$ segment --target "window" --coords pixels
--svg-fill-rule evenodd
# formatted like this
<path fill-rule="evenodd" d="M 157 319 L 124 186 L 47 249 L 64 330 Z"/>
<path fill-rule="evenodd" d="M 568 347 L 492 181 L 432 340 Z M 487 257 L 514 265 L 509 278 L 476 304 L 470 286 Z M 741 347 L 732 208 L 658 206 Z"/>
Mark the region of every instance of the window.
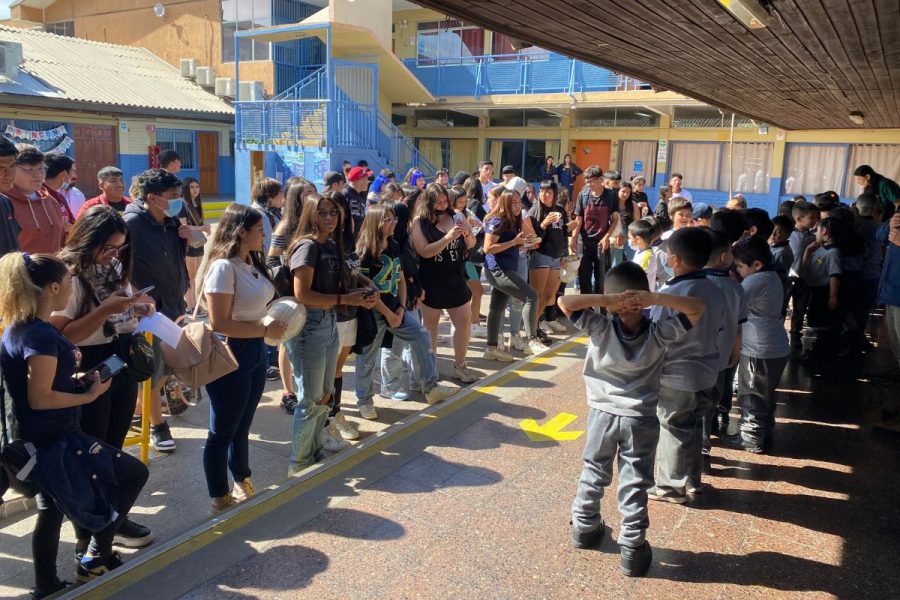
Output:
<path fill-rule="evenodd" d="M 690 190 L 695 189 L 716 190 L 719 169 L 720 143 L 701 143 L 673 142 L 672 147 L 672 154 L 670 164 L 670 173 L 681 173 L 684 177 L 684 187 Z"/>
<path fill-rule="evenodd" d="M 195 164 L 194 160 L 195 152 L 194 132 L 188 130 L 166 129 L 156 129 L 157 145 L 163 150 L 175 150 L 181 158 L 182 165 L 182 169 L 191 170 L 195 168 Z"/>
<path fill-rule="evenodd" d="M 697 127 L 712 128 L 730 128 L 731 122 L 731 112 L 721 112 L 716 108 L 708 106 L 687 106 L 683 107 L 674 107 L 673 128 L 693 128 Z M 735 128 L 751 128 L 755 126 L 751 119 L 737 115 L 735 115 Z"/>
<path fill-rule="evenodd" d="M 460 20 L 450 19 L 442 21 L 419 22 L 417 28 L 417 56 L 420 66 L 436 65 L 439 58 L 442 63 L 451 62 L 455 59 L 461 59 L 484 55 L 484 30 L 477 26 L 463 24 Z"/>
<path fill-rule="evenodd" d="M 731 178 L 732 185 L 729 187 L 730 153 L 730 144 L 723 144 L 722 159 L 719 181 L 719 190 L 726 192 L 732 191 L 736 192 L 762 194 L 768 193 L 771 165 L 772 143 L 734 143 L 734 152 L 733 172 Z"/>
<path fill-rule="evenodd" d="M 625 141 L 620 144 L 620 156 L 619 161 L 621 177 L 625 180 L 629 180 L 635 175 L 640 174 L 646 179 L 648 187 L 654 185 L 657 149 L 657 141 Z"/>
<path fill-rule="evenodd" d="M 526 109 L 522 110 L 490 110 L 489 126 L 494 127 L 559 127 L 561 123 L 561 116 L 538 109 Z"/>
<path fill-rule="evenodd" d="M 74 21 L 66 21 L 62 22 L 50 23 L 45 24 L 44 28 L 46 32 L 62 36 L 73 37 L 75 36 L 74 29 Z"/>
<path fill-rule="evenodd" d="M 853 176 L 854 169 L 862 165 L 869 165 L 878 173 L 894 181 L 900 181 L 900 145 L 878 144 L 866 144 L 864 145 L 852 145 L 848 167 L 844 197 L 852 198 L 858 196 L 862 191 L 857 185 Z"/>
<path fill-rule="evenodd" d="M 599 128 L 614 127 L 658 127 L 660 115 L 642 107 L 614 107 L 604 108 L 592 108 L 578 109 L 573 112 L 575 127 L 595 127 Z"/>
<path fill-rule="evenodd" d="M 231 62 L 235 61 L 234 42 L 234 35 L 236 31 L 243 31 L 265 26 L 272 26 L 271 0 L 221 0 L 222 16 L 222 52 L 223 62 Z M 271 45 L 267 42 L 261 42 L 248 39 L 241 39 L 238 43 L 239 60 L 244 61 L 268 61 L 271 56 Z"/>
<path fill-rule="evenodd" d="M 831 190 L 840 190 L 846 166 L 848 148 L 844 145 L 818 145 L 788 144 L 784 186 L 784 195 L 812 195 Z"/>
<path fill-rule="evenodd" d="M 448 139 L 428 139 L 418 138 L 416 141 L 416 146 L 420 153 L 421 157 L 428 161 L 433 166 L 439 169 L 446 168 L 449 163 L 449 148 L 450 144 Z"/>
<path fill-rule="evenodd" d="M 513 38 L 500 33 L 495 32 L 492 37 L 491 50 L 491 54 L 496 57 L 497 55 L 506 56 L 508 60 L 516 60 L 516 56 L 523 55 L 538 59 L 545 59 L 549 58 L 549 53 L 547 50 L 534 46 L 518 50 L 513 47 Z"/>
<path fill-rule="evenodd" d="M 513 140 L 501 141 L 489 142 L 489 155 L 494 164 L 495 177 L 499 177 L 501 168 L 508 165 L 513 166 L 518 175 L 529 181 L 537 181 L 540 176 L 540 169 L 546 157 L 547 145 L 546 140 Z"/>

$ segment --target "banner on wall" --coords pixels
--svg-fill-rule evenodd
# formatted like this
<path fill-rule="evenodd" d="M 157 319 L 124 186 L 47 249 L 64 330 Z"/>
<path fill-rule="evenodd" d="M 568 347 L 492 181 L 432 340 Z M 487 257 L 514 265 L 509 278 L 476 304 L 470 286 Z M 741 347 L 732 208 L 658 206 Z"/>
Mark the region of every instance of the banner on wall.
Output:
<path fill-rule="evenodd" d="M 67 139 L 71 139 L 67 137 L 67 130 L 65 126 L 60 126 L 52 129 L 39 131 L 35 130 L 28 130 L 16 127 L 10 124 L 6 126 L 5 133 L 7 137 L 30 141 L 41 141 L 54 140 L 66 136 Z"/>
<path fill-rule="evenodd" d="M 66 135 L 62 141 L 55 147 L 51 149 L 46 151 L 45 154 L 50 154 L 55 153 L 66 154 L 68 149 L 74 144 L 74 140 L 67 135 Z"/>

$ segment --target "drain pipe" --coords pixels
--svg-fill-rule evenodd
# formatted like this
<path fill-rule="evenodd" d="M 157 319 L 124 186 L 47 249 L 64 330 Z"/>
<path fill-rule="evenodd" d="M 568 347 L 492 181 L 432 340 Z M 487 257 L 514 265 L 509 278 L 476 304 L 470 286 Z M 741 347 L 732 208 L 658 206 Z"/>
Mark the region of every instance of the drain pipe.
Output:
<path fill-rule="evenodd" d="M 733 187 L 734 183 L 733 173 L 734 157 L 733 153 L 734 139 L 735 113 L 732 111 L 730 131 L 729 152 L 729 201 L 734 195 Z"/>

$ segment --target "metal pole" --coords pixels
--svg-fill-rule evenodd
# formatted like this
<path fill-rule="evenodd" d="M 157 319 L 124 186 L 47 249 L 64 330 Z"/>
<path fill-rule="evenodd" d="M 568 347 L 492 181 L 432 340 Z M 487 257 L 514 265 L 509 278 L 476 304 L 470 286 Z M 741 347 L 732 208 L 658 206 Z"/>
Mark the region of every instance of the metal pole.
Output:
<path fill-rule="evenodd" d="M 729 199 L 733 197 L 734 193 L 733 187 L 734 181 L 733 174 L 734 154 L 733 156 L 734 135 L 735 117 L 735 113 L 732 111 L 731 120 L 729 150 Z"/>

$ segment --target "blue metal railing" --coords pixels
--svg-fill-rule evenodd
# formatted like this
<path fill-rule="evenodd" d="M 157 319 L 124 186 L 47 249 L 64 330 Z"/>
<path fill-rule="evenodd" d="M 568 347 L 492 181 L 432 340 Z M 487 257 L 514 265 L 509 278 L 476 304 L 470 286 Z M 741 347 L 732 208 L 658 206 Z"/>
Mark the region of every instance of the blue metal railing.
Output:
<path fill-rule="evenodd" d="M 328 129 L 327 124 L 328 100 L 283 100 L 285 101 L 235 102 L 236 122 L 241 124 L 236 131 L 236 144 L 256 146 L 325 147 Z"/>
<path fill-rule="evenodd" d="M 378 117 L 378 136 L 379 152 L 387 152 L 388 163 L 400 178 L 410 169 L 414 167 L 422 171 L 426 178 L 432 178 L 436 173 L 438 169 L 419 152 L 412 140 L 402 134 L 396 126 L 379 112 Z"/>
<path fill-rule="evenodd" d="M 434 96 L 442 97 L 455 96 L 479 97 L 487 95 L 501 95 L 547 93 L 568 93 L 649 89 L 649 85 L 630 77 L 552 52 L 502 55 L 491 55 L 434 59 L 404 59 L 404 64 L 429 90 Z"/>
<path fill-rule="evenodd" d="M 327 98 L 327 72 L 325 66 L 312 73 L 296 84 L 271 99 L 274 102 L 285 100 L 315 100 Z"/>

